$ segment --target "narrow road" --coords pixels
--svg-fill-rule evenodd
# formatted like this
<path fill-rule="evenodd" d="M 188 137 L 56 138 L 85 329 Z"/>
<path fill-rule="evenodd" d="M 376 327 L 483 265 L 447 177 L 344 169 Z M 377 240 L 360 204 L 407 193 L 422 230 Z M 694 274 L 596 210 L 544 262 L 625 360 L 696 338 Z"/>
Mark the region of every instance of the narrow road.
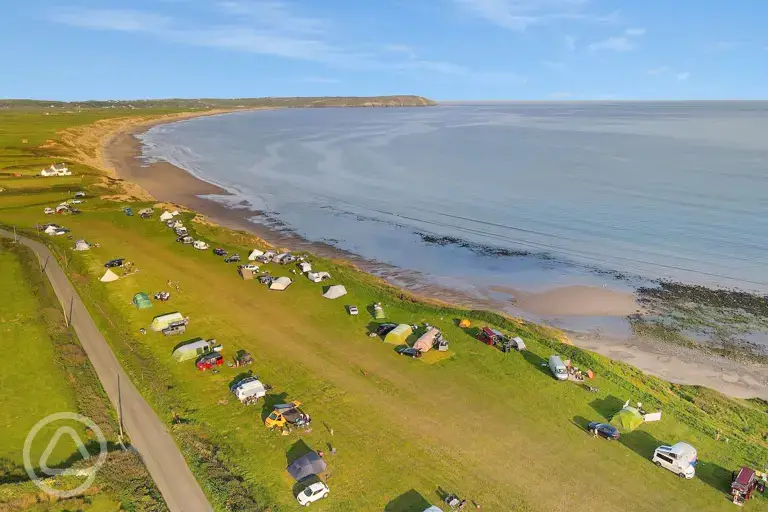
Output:
<path fill-rule="evenodd" d="M 48 248 L 39 242 L 19 236 L 17 240 L 33 250 L 41 264 L 64 310 L 70 318 L 70 322 L 114 407 L 118 408 L 118 379 L 119 375 L 121 405 L 124 429 L 130 437 L 132 446 L 137 450 L 171 511 L 176 512 L 207 512 L 213 510 L 201 488 L 186 463 L 179 449 L 161 421 L 150 406 L 143 398 L 124 371 L 60 266 Z M 0 236 L 13 238 L 13 233 L 0 229 Z"/>

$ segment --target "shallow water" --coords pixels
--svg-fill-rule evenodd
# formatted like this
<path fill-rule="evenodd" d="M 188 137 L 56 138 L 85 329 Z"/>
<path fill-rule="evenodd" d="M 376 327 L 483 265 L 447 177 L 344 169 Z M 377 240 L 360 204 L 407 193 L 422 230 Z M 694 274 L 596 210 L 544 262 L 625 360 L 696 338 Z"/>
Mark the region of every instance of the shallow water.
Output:
<path fill-rule="evenodd" d="M 668 278 L 688 283 L 768 292 L 768 102 L 709 102 L 703 103 L 539 104 L 449 105 L 430 108 L 390 109 L 300 109 L 235 113 L 157 126 L 141 136 L 147 158 L 166 160 L 232 192 L 236 196 L 215 198 L 233 205 L 245 201 L 256 213 L 252 221 L 293 232 L 311 241 L 322 241 L 373 260 L 424 273 L 437 284 L 488 296 L 488 286 L 500 285 L 533 290 L 573 284 L 593 284 L 628 290 L 644 279 Z"/>

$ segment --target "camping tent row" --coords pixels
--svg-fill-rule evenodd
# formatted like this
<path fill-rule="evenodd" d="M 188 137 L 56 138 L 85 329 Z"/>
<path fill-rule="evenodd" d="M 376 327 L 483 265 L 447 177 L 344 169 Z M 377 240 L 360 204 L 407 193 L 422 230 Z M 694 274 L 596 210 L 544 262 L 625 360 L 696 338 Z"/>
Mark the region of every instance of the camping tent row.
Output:
<path fill-rule="evenodd" d="M 412 333 L 412 327 L 407 324 L 400 324 L 390 331 L 384 338 L 384 342 L 399 345 L 405 344 L 407 339 Z"/>
<path fill-rule="evenodd" d="M 150 299 L 147 293 L 142 292 L 135 294 L 132 300 L 133 304 L 139 309 L 144 309 L 151 308 L 152 304 Z"/>
<path fill-rule="evenodd" d="M 178 211 L 170 212 L 169 213 L 166 209 L 160 216 L 160 221 L 161 221 L 165 222 L 170 220 L 174 217 L 180 214 Z"/>
<path fill-rule="evenodd" d="M 159 332 L 168 327 L 170 324 L 184 321 L 185 319 L 181 313 L 177 312 L 173 312 L 155 317 L 150 327 L 153 331 Z"/>
<path fill-rule="evenodd" d="M 195 359 L 199 356 L 213 351 L 217 351 L 221 349 L 221 346 L 215 346 L 215 340 L 204 340 L 201 338 L 196 338 L 177 347 L 172 354 L 172 356 L 177 362 L 181 362 L 192 359 Z"/>
<path fill-rule="evenodd" d="M 270 285 L 269 290 L 283 291 L 294 282 L 288 277 L 278 277 L 280 278 L 273 279 Z"/>
<path fill-rule="evenodd" d="M 336 299 L 343 296 L 347 294 L 345 287 L 341 285 L 334 285 L 329 287 L 327 291 L 323 293 L 323 297 L 330 299 Z"/>

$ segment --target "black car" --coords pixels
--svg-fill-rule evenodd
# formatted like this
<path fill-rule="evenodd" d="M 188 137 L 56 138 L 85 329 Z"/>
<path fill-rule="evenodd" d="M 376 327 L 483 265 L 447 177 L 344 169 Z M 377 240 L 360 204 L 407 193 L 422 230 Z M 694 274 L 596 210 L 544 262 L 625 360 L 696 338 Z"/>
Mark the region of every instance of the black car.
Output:
<path fill-rule="evenodd" d="M 410 347 L 404 346 L 402 347 L 398 347 L 396 350 L 399 354 L 413 358 L 418 358 L 422 357 L 422 352 L 417 349 Z"/>
<path fill-rule="evenodd" d="M 107 262 L 104 266 L 107 268 L 111 268 L 122 267 L 124 263 L 124 258 L 119 258 L 117 259 L 113 259 Z"/>
<path fill-rule="evenodd" d="M 597 436 L 602 437 L 608 440 L 618 440 L 620 436 L 618 429 L 609 424 L 596 422 L 591 422 L 588 426 L 587 430 L 594 435 L 596 434 Z"/>
<path fill-rule="evenodd" d="M 227 253 L 228 252 L 221 248 L 215 248 L 213 251 L 214 254 L 218 256 L 223 256 L 227 254 Z"/>
<path fill-rule="evenodd" d="M 392 323 L 381 323 L 376 328 L 375 333 L 380 336 L 385 336 L 391 331 L 396 328 L 398 324 Z"/>

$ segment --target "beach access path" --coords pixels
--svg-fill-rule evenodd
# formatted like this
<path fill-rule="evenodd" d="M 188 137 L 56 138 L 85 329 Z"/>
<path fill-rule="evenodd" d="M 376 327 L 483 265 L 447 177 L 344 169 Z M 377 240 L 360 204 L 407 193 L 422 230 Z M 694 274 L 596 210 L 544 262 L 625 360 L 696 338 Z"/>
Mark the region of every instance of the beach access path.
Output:
<path fill-rule="evenodd" d="M 115 409 L 120 409 L 123 424 L 133 446 L 138 452 L 171 512 L 193 512 L 214 511 L 188 466 L 183 456 L 161 420 L 135 387 L 124 371 L 64 272 L 45 244 L 17 235 L 16 240 L 33 250 L 50 282 L 68 318 Z M 14 234 L 0 228 L 0 236 L 14 238 Z"/>

